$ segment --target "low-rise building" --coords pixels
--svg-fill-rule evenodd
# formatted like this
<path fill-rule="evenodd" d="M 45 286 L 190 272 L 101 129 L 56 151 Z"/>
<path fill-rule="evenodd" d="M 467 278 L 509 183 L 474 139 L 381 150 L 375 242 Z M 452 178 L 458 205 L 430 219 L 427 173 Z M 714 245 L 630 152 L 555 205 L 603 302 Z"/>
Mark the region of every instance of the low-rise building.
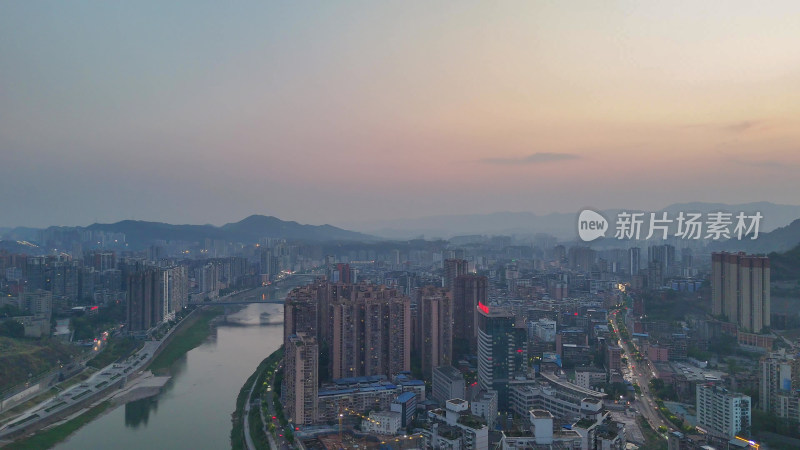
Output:
<path fill-rule="evenodd" d="M 0 318 L 0 323 L 8 321 L 13 322 L 17 322 L 23 326 L 24 330 L 24 337 L 38 338 L 44 336 L 49 336 L 51 327 L 51 323 L 49 318 L 41 316 L 24 315 L 26 316 L 17 316 L 1 319 Z"/>
<path fill-rule="evenodd" d="M 328 384 L 321 387 L 318 394 L 318 423 L 334 422 L 338 420 L 340 411 L 345 410 L 361 414 L 365 414 L 369 411 L 378 409 L 383 410 L 390 410 L 391 403 L 402 393 L 401 386 L 385 381 L 378 381 L 348 384 Z"/>
<path fill-rule="evenodd" d="M 587 418 L 581 420 L 572 425 L 572 430 L 578 433 L 581 437 L 581 450 L 625 450 L 627 442 L 624 424 L 611 419 L 609 412 L 594 420 Z"/>
<path fill-rule="evenodd" d="M 501 450 L 508 450 L 548 449 L 555 448 L 569 450 L 581 450 L 582 437 L 577 431 L 561 429 L 554 431 L 553 415 L 549 411 L 541 409 L 532 409 L 528 415 L 531 425 L 529 432 L 509 434 L 502 432 L 501 445 Z"/>
<path fill-rule="evenodd" d="M 401 424 L 404 428 L 411 424 L 416 413 L 417 401 L 416 395 L 412 392 L 403 392 L 394 399 L 390 405 L 390 409 L 401 414 Z"/>
<path fill-rule="evenodd" d="M 555 384 L 540 383 L 533 385 L 529 384 L 513 386 L 510 390 L 510 400 L 513 412 L 521 417 L 529 417 L 528 412 L 532 409 L 543 409 L 551 412 L 560 424 L 569 424 L 583 417 L 589 409 L 602 408 L 602 400 L 606 394 L 581 388 L 571 383 L 567 384 Z"/>
<path fill-rule="evenodd" d="M 578 368 L 575 372 L 576 380 L 575 384 L 585 389 L 589 389 L 594 386 L 605 383 L 607 379 L 607 373 L 601 369 L 597 368 L 586 367 L 584 368 Z"/>
<path fill-rule="evenodd" d="M 402 427 L 402 415 L 400 412 L 392 411 L 371 411 L 368 420 L 362 421 L 363 430 L 369 433 L 373 433 L 381 435 L 396 435 Z"/>
<path fill-rule="evenodd" d="M 766 335 L 739 331 L 737 334 L 737 341 L 739 345 L 749 350 L 761 352 L 767 352 L 772 350 L 775 339 L 775 336 L 771 335 Z"/>
<path fill-rule="evenodd" d="M 400 386 L 403 392 L 412 392 L 416 394 L 416 398 L 418 403 L 424 402 L 426 399 L 425 388 L 425 384 L 423 380 L 416 379 L 405 373 L 401 373 L 394 377 L 393 381 L 396 385 Z"/>
<path fill-rule="evenodd" d="M 669 349 L 665 347 L 662 347 L 654 345 L 650 345 L 647 349 L 647 355 L 648 359 L 654 362 L 665 362 L 669 360 Z"/>
<path fill-rule="evenodd" d="M 471 411 L 473 415 L 484 418 L 490 430 L 494 428 L 495 423 L 498 413 L 498 393 L 495 391 L 489 390 L 491 391 L 480 390 L 471 403 Z"/>
<path fill-rule="evenodd" d="M 429 426 L 420 431 L 425 439 L 425 448 L 472 450 L 488 450 L 489 446 L 488 433 L 488 427 L 482 419 L 469 413 L 469 402 L 462 399 L 451 399 L 445 402 L 445 409 L 436 409 L 428 412 Z"/>
<path fill-rule="evenodd" d="M 556 321 L 545 318 L 541 318 L 537 321 L 532 321 L 528 323 L 528 330 L 529 338 L 533 339 L 534 335 L 539 341 L 546 342 L 555 342 L 556 330 Z"/>
<path fill-rule="evenodd" d="M 462 372 L 451 366 L 441 366 L 433 369 L 432 396 L 438 403 L 443 405 L 448 399 L 455 398 L 465 398 L 465 382 Z"/>

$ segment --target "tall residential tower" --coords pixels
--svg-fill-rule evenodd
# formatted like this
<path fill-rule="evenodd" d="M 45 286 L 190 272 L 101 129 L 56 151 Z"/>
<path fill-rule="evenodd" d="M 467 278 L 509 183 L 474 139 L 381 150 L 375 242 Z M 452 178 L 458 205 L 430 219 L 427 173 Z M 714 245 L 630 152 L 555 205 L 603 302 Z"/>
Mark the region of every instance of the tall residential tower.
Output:
<path fill-rule="evenodd" d="M 757 333 L 770 325 L 770 266 L 768 257 L 751 255 L 722 252 L 712 254 L 712 314 L 717 315 L 723 315 L 728 321 L 736 324 L 751 332 Z"/>

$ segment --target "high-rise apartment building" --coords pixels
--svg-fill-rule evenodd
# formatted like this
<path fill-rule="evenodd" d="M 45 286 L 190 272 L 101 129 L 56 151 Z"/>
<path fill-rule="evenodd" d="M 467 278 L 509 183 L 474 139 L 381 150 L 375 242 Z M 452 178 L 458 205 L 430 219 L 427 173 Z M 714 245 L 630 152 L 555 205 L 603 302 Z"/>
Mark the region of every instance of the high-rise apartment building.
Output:
<path fill-rule="evenodd" d="M 570 267 L 579 271 L 588 272 L 592 270 L 596 257 L 596 251 L 588 247 L 582 246 L 578 246 L 574 247 L 571 247 L 568 252 L 568 258 Z"/>
<path fill-rule="evenodd" d="M 164 310 L 162 300 L 160 278 L 160 271 L 156 268 L 149 267 L 140 269 L 128 275 L 126 280 L 127 292 L 127 332 L 139 332 L 146 331 L 162 322 Z"/>
<path fill-rule="evenodd" d="M 21 292 L 19 295 L 18 305 L 22 310 L 27 312 L 32 315 L 45 317 L 49 320 L 52 314 L 53 306 L 53 296 L 52 292 L 39 289 L 35 289 L 37 290 Z"/>
<path fill-rule="evenodd" d="M 606 352 L 605 359 L 606 369 L 609 375 L 622 373 L 621 366 L 622 368 L 621 362 L 622 350 L 620 346 L 614 345 L 608 345 L 606 348 Z"/>
<path fill-rule="evenodd" d="M 295 288 L 287 294 L 284 303 L 284 342 L 291 335 L 302 333 L 322 339 L 318 334 L 318 328 L 317 324 L 318 318 L 318 286 L 314 285 L 308 285 Z"/>
<path fill-rule="evenodd" d="M 735 323 L 748 331 L 757 333 L 770 325 L 770 266 L 768 257 L 722 252 L 712 254 L 712 314 L 717 315 L 722 315 L 730 322 Z"/>
<path fill-rule="evenodd" d="M 648 247 L 648 266 L 652 263 L 657 263 L 656 267 L 660 267 L 663 277 L 668 277 L 675 274 L 676 262 L 676 250 L 674 246 L 667 244 L 655 245 Z"/>
<path fill-rule="evenodd" d="M 523 324 L 517 326 L 515 317 L 510 310 L 499 307 L 491 307 L 484 305 L 480 305 L 479 310 L 478 341 L 478 382 L 482 390 L 494 390 L 498 392 L 498 409 L 506 411 L 509 406 L 508 402 L 509 382 L 515 375 L 526 373 L 527 365 L 527 331 Z"/>
<path fill-rule="evenodd" d="M 453 320 L 453 313 L 452 294 L 448 289 L 431 286 L 426 286 L 417 290 L 416 297 L 416 303 L 417 327 L 414 345 L 415 351 L 420 356 L 423 375 L 429 381 L 432 377 L 433 367 L 452 364 Z"/>
<path fill-rule="evenodd" d="M 349 264 L 341 263 L 337 263 L 335 268 L 332 272 L 331 276 L 332 281 L 335 282 L 349 284 L 353 283 L 351 276 L 352 272 Z"/>
<path fill-rule="evenodd" d="M 743 394 L 731 392 L 726 389 L 710 384 L 697 384 L 696 399 L 697 421 L 698 427 L 702 427 L 715 436 L 733 439 L 737 434 L 748 433 L 751 425 L 751 398 Z"/>
<path fill-rule="evenodd" d="M 629 260 L 628 262 L 629 272 L 631 276 L 638 275 L 640 270 L 641 262 L 641 249 L 638 247 L 633 247 L 628 249 L 628 254 Z"/>
<path fill-rule="evenodd" d="M 189 294 L 189 288 L 188 267 L 180 265 L 166 267 L 161 269 L 159 274 L 160 282 L 160 293 L 162 300 L 160 305 L 162 309 L 161 315 L 164 320 L 170 320 L 175 318 L 175 314 L 181 310 L 188 304 Z"/>
<path fill-rule="evenodd" d="M 778 417 L 796 422 L 800 422 L 800 371 L 800 360 L 782 351 L 769 354 L 761 358 L 759 370 L 759 409 L 774 414 Z"/>
<path fill-rule="evenodd" d="M 460 357 L 466 354 L 474 354 L 477 348 L 477 332 L 478 304 L 486 305 L 488 296 L 488 280 L 485 276 L 471 275 L 460 275 L 454 280 L 453 301 L 453 323 L 454 357 Z"/>
<path fill-rule="evenodd" d="M 350 296 L 331 299 L 326 301 L 331 321 L 330 341 L 331 378 L 377 375 L 385 375 L 390 378 L 397 373 L 410 370 L 411 326 L 410 299 L 399 294 L 398 290 L 382 286 L 359 284 L 339 291 Z"/>
<path fill-rule="evenodd" d="M 117 268 L 116 267 L 116 256 L 115 252 L 103 251 L 92 251 L 87 254 L 85 261 L 87 265 L 91 265 L 96 270 L 100 272 Z"/>
<path fill-rule="evenodd" d="M 283 404 L 289 420 L 298 425 L 312 425 L 317 420 L 318 410 L 318 345 L 315 337 L 301 333 L 288 336 L 285 345 L 285 356 L 284 360 L 285 368 L 283 387 Z"/>
<path fill-rule="evenodd" d="M 453 292 L 456 277 L 467 274 L 468 266 L 468 261 L 461 259 L 446 259 L 444 262 L 444 271 L 443 286 Z"/>
<path fill-rule="evenodd" d="M 50 288 L 54 298 L 66 298 L 72 300 L 77 300 L 80 292 L 80 279 L 81 265 L 73 261 L 61 261 L 53 264 L 50 270 Z"/>

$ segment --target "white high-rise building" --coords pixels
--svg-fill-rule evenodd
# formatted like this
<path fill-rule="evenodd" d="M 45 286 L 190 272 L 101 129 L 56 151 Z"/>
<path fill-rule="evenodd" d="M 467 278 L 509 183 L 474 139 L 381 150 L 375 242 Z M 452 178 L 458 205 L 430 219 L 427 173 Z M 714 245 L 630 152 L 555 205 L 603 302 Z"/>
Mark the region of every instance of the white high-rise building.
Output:
<path fill-rule="evenodd" d="M 800 386 L 800 359 L 795 358 L 793 354 L 787 354 L 782 348 L 779 352 L 771 353 L 761 358 L 759 376 L 759 393 L 760 409 L 773 414 L 782 419 L 788 419 L 793 422 L 800 422 L 800 395 L 797 390 Z"/>
<path fill-rule="evenodd" d="M 698 426 L 704 429 L 713 435 L 732 439 L 738 434 L 748 431 L 751 425 L 751 398 L 743 394 L 731 392 L 726 389 L 718 387 L 712 384 L 699 384 L 697 388 L 696 405 Z"/>

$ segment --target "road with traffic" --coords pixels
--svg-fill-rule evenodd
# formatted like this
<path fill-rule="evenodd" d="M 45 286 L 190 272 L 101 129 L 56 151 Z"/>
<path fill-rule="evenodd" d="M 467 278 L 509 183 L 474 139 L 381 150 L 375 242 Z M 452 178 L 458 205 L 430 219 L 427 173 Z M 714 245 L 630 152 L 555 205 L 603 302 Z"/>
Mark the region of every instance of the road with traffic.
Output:
<path fill-rule="evenodd" d="M 655 430 L 664 425 L 668 430 L 673 428 L 669 422 L 664 419 L 658 410 L 653 396 L 650 390 L 650 380 L 655 378 L 655 372 L 650 361 L 645 359 L 641 361 L 635 361 L 633 357 L 632 344 L 622 339 L 619 328 L 617 324 L 619 310 L 615 310 L 611 314 L 613 330 L 619 338 L 619 343 L 627 357 L 627 365 L 629 381 L 639 386 L 641 393 L 636 396 L 636 404 L 637 408 L 643 415 L 653 429 Z"/>

